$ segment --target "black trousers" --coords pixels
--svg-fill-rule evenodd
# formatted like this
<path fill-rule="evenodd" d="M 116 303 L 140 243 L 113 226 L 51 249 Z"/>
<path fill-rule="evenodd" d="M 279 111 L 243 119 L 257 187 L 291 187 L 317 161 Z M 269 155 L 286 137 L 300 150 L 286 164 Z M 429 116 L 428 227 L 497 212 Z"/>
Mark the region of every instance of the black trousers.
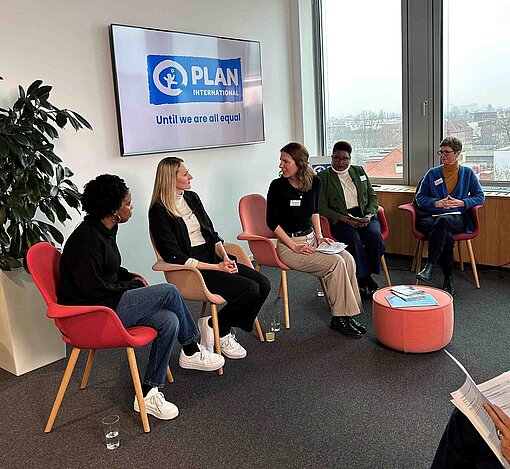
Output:
<path fill-rule="evenodd" d="M 438 447 L 431 469 L 501 469 L 502 465 L 480 435 L 467 418 L 456 408 L 451 416 Z"/>
<path fill-rule="evenodd" d="M 222 296 L 227 302 L 218 313 L 219 332 L 222 337 L 230 332 L 231 327 L 237 327 L 249 333 L 253 330 L 253 323 L 262 306 L 269 294 L 271 289 L 270 281 L 262 274 L 253 269 L 238 263 L 238 273 L 234 274 L 211 270 L 200 270 L 206 285 L 211 292 Z M 192 256 L 199 261 L 217 264 L 221 259 L 207 249 L 206 245 L 202 245 L 192 248 Z"/>
<path fill-rule="evenodd" d="M 357 229 L 344 222 L 339 222 L 335 225 L 331 224 L 331 231 L 334 238 L 347 245 L 346 250 L 353 256 L 356 263 L 356 277 L 361 278 L 369 276 L 371 274 L 380 274 L 381 258 L 385 251 L 385 245 L 381 235 L 381 228 L 378 220 L 375 216 L 366 227 Z M 357 212 L 353 213 L 354 209 L 348 211 L 355 216 L 363 217 L 363 215 L 357 206 Z"/>
<path fill-rule="evenodd" d="M 419 216 L 417 222 L 417 229 L 428 237 L 428 262 L 434 264 L 439 263 L 446 277 L 451 274 L 453 265 L 453 251 L 454 245 L 453 234 L 464 232 L 466 228 L 466 224 L 462 215 L 447 215 L 436 217 L 429 215 L 424 216 Z"/>

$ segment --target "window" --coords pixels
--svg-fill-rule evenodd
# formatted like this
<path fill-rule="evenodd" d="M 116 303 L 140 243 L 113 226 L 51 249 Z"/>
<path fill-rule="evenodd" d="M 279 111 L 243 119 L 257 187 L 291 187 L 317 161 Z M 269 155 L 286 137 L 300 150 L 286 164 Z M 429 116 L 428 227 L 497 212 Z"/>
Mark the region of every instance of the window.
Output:
<path fill-rule="evenodd" d="M 371 178 L 403 178 L 402 75 L 402 47 L 401 0 L 368 0 L 361 2 L 330 0 L 322 0 L 323 74 L 325 145 L 326 155 L 330 155 L 334 143 L 339 140 L 348 140 L 353 146 L 352 163 L 363 166 Z"/>
<path fill-rule="evenodd" d="M 507 0 L 485 0 L 482 5 L 477 0 L 444 0 L 443 8 L 444 26 L 443 42 L 444 46 L 443 80 L 444 84 L 443 117 L 443 134 L 460 138 L 463 142 L 462 164 L 469 166 L 476 172 L 481 181 L 510 181 L 510 93 L 508 83 L 510 67 L 510 5 Z"/>
<path fill-rule="evenodd" d="M 329 155 L 334 141 L 347 139 L 353 146 L 353 163 L 363 165 L 371 178 L 397 183 L 416 184 L 430 167 L 440 163 L 435 153 L 442 138 L 447 135 L 459 137 L 465 146 L 459 162 L 474 169 L 483 185 L 510 186 L 510 88 L 507 84 L 510 65 L 510 3 L 506 0 L 486 0 L 481 8 L 479 0 L 368 0 L 362 2 L 343 0 L 318 0 L 322 47 L 322 131 L 325 155 Z"/>

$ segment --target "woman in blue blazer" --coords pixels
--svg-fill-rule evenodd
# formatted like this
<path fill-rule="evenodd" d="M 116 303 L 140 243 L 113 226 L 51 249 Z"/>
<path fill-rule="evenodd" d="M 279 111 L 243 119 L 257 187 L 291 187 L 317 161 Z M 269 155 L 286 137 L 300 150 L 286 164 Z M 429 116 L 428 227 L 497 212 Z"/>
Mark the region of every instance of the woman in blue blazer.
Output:
<path fill-rule="evenodd" d="M 468 210 L 476 205 L 484 204 L 484 194 L 477 177 L 471 168 L 459 164 L 458 159 L 462 150 L 462 142 L 454 137 L 446 137 L 440 144 L 440 149 L 438 153 L 441 159 L 442 165 L 430 169 L 425 175 L 416 194 L 416 200 L 419 210 L 417 222 L 417 228 L 429 238 L 428 259 L 423 270 L 417 274 L 417 279 L 427 282 L 431 280 L 434 265 L 439 263 L 443 271 L 444 277 L 443 289 L 452 295 L 455 293 L 452 274 L 454 241 L 453 234 L 464 232 L 472 232 L 473 224 L 469 216 Z"/>

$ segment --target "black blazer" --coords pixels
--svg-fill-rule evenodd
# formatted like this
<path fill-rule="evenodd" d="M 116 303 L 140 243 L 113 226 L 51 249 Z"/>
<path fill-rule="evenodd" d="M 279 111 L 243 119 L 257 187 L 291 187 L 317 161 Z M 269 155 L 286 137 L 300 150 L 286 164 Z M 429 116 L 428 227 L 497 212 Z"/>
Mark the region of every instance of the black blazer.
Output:
<path fill-rule="evenodd" d="M 156 248 L 164 261 L 183 265 L 191 256 L 191 243 L 188 231 L 184 220 L 180 217 L 175 217 L 160 203 L 156 203 L 149 209 L 149 226 Z M 184 198 L 187 203 L 197 218 L 201 228 L 201 233 L 205 240 L 209 250 L 213 253 L 217 242 L 223 242 L 223 240 L 214 229 L 212 221 L 207 214 L 198 194 L 192 191 L 184 191 Z"/>

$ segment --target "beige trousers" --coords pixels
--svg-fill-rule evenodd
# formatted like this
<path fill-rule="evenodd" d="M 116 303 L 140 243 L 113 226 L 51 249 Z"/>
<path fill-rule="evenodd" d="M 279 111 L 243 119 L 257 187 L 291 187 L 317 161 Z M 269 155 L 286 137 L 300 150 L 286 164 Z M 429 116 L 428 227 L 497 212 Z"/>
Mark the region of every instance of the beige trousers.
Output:
<path fill-rule="evenodd" d="M 354 258 L 345 250 L 338 254 L 325 254 L 318 252 L 307 255 L 295 253 L 284 244 L 278 240 L 276 248 L 278 255 L 282 262 L 294 270 L 305 272 L 324 279 L 326 286 L 326 291 L 331 307 L 332 316 L 353 316 L 362 313 L 362 303 L 356 277 L 356 270 Z M 316 247 L 317 243 L 314 233 L 308 234 L 310 235 L 292 238 L 298 244 L 309 244 Z"/>

